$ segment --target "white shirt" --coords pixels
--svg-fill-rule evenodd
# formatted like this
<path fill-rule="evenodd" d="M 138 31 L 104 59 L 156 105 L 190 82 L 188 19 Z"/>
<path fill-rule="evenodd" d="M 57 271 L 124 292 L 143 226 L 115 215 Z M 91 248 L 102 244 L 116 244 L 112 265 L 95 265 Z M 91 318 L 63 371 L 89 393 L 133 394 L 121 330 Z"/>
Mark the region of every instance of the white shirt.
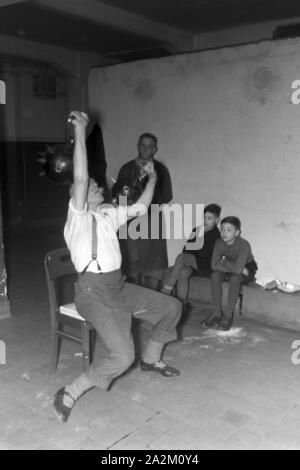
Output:
<path fill-rule="evenodd" d="M 68 213 L 64 231 L 65 240 L 71 254 L 71 258 L 77 272 L 82 272 L 86 267 L 92 258 L 92 215 L 95 216 L 97 224 L 97 236 L 98 240 L 97 255 L 97 260 L 101 268 L 101 272 L 109 272 L 120 269 L 122 259 L 119 244 L 116 233 L 119 229 L 129 218 L 127 206 L 120 206 L 116 208 L 110 205 L 99 206 L 96 212 L 88 210 L 87 205 L 83 211 L 75 210 L 72 200 L 70 200 Z M 93 261 L 86 271 L 97 273 L 99 272 L 96 261 Z"/>

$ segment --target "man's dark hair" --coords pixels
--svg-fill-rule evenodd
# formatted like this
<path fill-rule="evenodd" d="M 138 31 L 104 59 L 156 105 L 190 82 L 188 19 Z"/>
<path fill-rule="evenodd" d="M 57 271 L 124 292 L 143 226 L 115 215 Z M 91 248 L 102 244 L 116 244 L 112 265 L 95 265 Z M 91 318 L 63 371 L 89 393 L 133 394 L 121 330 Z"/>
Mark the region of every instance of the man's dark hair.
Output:
<path fill-rule="evenodd" d="M 204 210 L 204 214 L 208 212 L 213 214 L 217 217 L 220 217 L 221 211 L 222 210 L 221 206 L 220 206 L 216 204 L 210 204 L 206 206 Z"/>
<path fill-rule="evenodd" d="M 240 219 L 234 216 L 228 216 L 221 221 L 221 225 L 227 223 L 233 225 L 236 229 L 237 230 L 241 230 L 241 223 Z"/>
<path fill-rule="evenodd" d="M 147 133 L 143 133 L 139 138 L 139 141 L 137 142 L 141 143 L 139 142 L 144 138 L 152 139 L 155 143 L 156 147 L 158 144 L 158 140 L 156 136 L 154 134 L 146 132 Z"/>

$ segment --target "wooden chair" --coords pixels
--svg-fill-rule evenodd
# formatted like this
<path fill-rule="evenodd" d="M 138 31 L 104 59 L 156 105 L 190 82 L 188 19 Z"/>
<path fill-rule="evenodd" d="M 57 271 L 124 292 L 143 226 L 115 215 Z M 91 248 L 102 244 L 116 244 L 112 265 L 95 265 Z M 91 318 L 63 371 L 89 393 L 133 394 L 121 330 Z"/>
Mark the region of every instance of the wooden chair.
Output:
<path fill-rule="evenodd" d="M 50 373 L 55 373 L 58 365 L 61 343 L 63 338 L 81 345 L 83 366 L 84 371 L 87 370 L 92 360 L 95 343 L 96 333 L 92 325 L 82 317 L 77 312 L 74 302 L 74 285 L 77 279 L 77 275 L 68 250 L 65 248 L 50 251 L 45 257 L 45 269 L 49 299 L 51 323 L 51 346 Z M 66 324 L 73 328 L 71 333 L 65 330 Z M 77 329 L 80 333 L 78 336 L 72 331 Z"/>

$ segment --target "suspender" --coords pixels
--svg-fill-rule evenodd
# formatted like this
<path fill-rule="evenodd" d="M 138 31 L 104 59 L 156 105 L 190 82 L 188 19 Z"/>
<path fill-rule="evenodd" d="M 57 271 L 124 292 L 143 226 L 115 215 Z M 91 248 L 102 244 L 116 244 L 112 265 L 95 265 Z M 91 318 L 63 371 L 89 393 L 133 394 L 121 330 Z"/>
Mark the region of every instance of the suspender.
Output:
<path fill-rule="evenodd" d="M 88 268 L 93 261 L 96 261 L 98 270 L 101 271 L 101 268 L 97 259 L 98 238 L 97 235 L 97 222 L 94 214 L 92 214 L 92 242 L 91 247 L 92 247 L 91 251 L 91 255 L 92 259 L 91 260 L 84 269 L 81 274 L 85 274 Z"/>

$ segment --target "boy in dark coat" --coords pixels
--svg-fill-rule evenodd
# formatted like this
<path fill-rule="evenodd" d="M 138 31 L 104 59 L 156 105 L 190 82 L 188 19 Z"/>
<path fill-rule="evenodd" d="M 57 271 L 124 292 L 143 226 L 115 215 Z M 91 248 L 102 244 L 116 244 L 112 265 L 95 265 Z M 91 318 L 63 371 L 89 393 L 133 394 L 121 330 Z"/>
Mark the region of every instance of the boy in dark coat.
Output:
<path fill-rule="evenodd" d="M 206 205 L 204 212 L 204 224 L 205 226 L 204 241 L 202 248 L 197 250 L 189 250 L 185 247 L 182 254 L 177 257 L 175 264 L 170 277 L 163 287 L 161 292 L 170 295 L 177 283 L 177 296 L 182 300 L 184 304 L 187 302 L 189 286 L 189 280 L 191 276 L 196 275 L 203 277 L 210 277 L 212 271 L 211 268 L 211 260 L 214 247 L 216 241 L 221 236 L 217 225 L 219 221 L 221 210 L 220 206 L 215 204 Z M 189 239 L 190 243 L 195 241 L 197 230 L 195 227 Z"/>

